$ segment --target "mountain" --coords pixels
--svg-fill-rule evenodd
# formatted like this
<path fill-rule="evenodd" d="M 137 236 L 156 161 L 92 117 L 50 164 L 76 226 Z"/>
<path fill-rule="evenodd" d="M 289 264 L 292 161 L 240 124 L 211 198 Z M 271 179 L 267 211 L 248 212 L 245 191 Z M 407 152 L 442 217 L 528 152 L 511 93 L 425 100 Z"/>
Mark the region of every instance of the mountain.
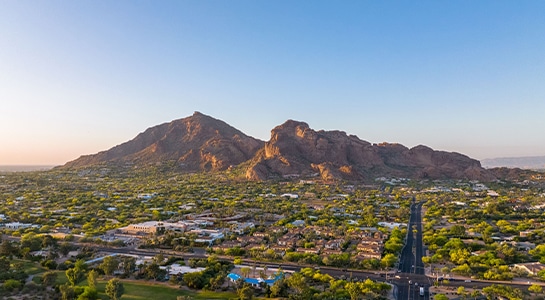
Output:
<path fill-rule="evenodd" d="M 318 175 L 323 179 L 328 180 L 338 178 L 350 180 L 371 180 L 377 177 L 386 176 L 438 179 L 474 179 L 487 181 L 495 179 L 493 175 L 481 167 L 478 161 L 461 154 L 434 150 L 425 146 L 417 146 L 410 149 L 402 145 L 385 143 L 379 144 L 372 144 L 357 137 L 340 131 L 315 131 L 303 122 L 289 120 L 283 124 L 274 128 L 271 132 L 271 138 L 252 160 L 246 174 L 247 179 L 260 180 L 280 176 L 303 175 Z"/>
<path fill-rule="evenodd" d="M 137 135 L 134 139 L 97 154 L 83 156 L 62 166 L 68 168 L 89 166 L 102 163 L 127 162 L 138 164 L 146 164 L 172 160 L 176 161 L 181 170 L 188 171 L 213 171 L 224 170 L 231 166 L 235 166 L 253 157 L 258 150 L 263 147 L 264 142 L 246 135 L 222 121 L 195 111 L 192 116 L 152 127 Z"/>
<path fill-rule="evenodd" d="M 507 157 L 499 158 L 485 159 L 481 160 L 483 167 L 488 168 L 493 168 L 504 167 L 511 168 L 532 169 L 536 170 L 541 169 L 545 169 L 545 156 L 533 156 L 531 157 Z"/>
<path fill-rule="evenodd" d="M 66 164 L 63 168 L 85 167 L 99 164 L 126 163 L 141 165 L 170 161 L 175 161 L 180 171 L 190 172 L 203 171 L 220 171 L 235 166 L 244 171 L 248 180 L 261 180 L 294 176 L 318 176 L 325 180 L 343 179 L 347 180 L 372 181 L 377 177 L 389 176 L 398 177 L 436 179 L 473 179 L 487 181 L 495 179 L 493 173 L 481 167 L 480 162 L 461 154 L 434 150 L 425 146 L 417 146 L 410 149 L 402 145 L 389 143 L 373 144 L 341 131 L 315 131 L 303 122 L 289 120 L 273 129 L 269 141 L 264 142 L 248 136 L 222 121 L 197 112 L 192 116 L 152 127 L 137 135 L 134 139 L 97 154 L 83 156 Z"/>

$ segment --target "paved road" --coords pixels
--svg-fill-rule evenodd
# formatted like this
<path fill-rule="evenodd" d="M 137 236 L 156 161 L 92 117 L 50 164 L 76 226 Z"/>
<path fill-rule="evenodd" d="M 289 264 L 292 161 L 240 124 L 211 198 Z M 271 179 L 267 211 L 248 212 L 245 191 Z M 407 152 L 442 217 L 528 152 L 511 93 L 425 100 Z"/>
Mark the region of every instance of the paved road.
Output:
<path fill-rule="evenodd" d="M 397 299 L 402 300 L 406 299 L 409 300 L 421 298 L 428 299 L 429 295 L 428 287 L 430 283 L 429 279 L 425 276 L 425 271 L 421 256 L 425 255 L 422 240 L 422 218 L 421 214 L 422 202 L 416 203 L 413 198 L 413 202 L 410 207 L 411 212 L 408 225 L 408 229 L 405 246 L 402 250 L 400 257 L 400 262 L 398 270 L 398 277 L 396 282 L 397 288 Z M 420 290 L 422 286 L 424 289 L 424 295 L 421 295 Z"/>

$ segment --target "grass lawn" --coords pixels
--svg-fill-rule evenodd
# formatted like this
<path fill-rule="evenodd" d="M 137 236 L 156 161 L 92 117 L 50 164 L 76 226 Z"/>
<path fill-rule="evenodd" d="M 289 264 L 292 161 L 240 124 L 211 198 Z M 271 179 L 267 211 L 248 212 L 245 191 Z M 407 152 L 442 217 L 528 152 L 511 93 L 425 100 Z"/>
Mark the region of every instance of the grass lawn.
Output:
<path fill-rule="evenodd" d="M 127 282 L 122 280 L 125 290 L 125 294 L 121 297 L 125 300 L 135 299 L 133 300 L 147 299 L 176 300 L 177 296 L 185 295 L 190 296 L 195 299 L 232 299 L 237 298 L 236 293 L 230 292 L 191 291 L 186 291 L 182 290 L 177 287 L 160 284 L 156 284 L 148 282 L 133 282 L 135 281 Z M 106 281 L 98 280 L 97 290 L 99 291 L 99 296 L 103 299 L 109 299 L 104 293 Z"/>
<path fill-rule="evenodd" d="M 128 281 L 121 280 L 124 286 L 125 290 L 122 300 L 142 300 L 147 299 L 176 300 L 176 296 L 190 296 L 194 299 L 198 300 L 213 299 L 237 299 L 236 292 L 222 292 L 200 291 L 191 291 L 183 290 L 175 286 L 145 281 L 136 281 L 132 280 Z M 20 261 L 28 274 L 36 275 L 32 278 L 36 284 L 41 284 L 41 277 L 47 270 L 36 263 L 27 261 Z M 100 298 L 105 300 L 109 299 L 104 292 L 107 281 L 99 278 L 97 284 L 97 288 Z M 56 285 L 62 285 L 68 282 L 65 271 L 55 271 L 57 275 Z M 86 286 L 87 282 L 86 278 L 77 286 Z"/>
<path fill-rule="evenodd" d="M 122 300 L 140 300 L 149 299 L 172 300 L 176 300 L 176 296 L 190 296 L 196 300 L 215 299 L 232 299 L 237 298 L 236 293 L 232 292 L 191 291 L 182 290 L 176 286 L 172 286 L 150 282 L 140 281 L 125 281 L 121 280 L 124 286 L 125 290 Z M 104 292 L 107 281 L 99 279 L 97 283 L 97 288 L 100 298 L 105 300 L 109 299 Z M 57 279 L 56 284 L 61 285 L 68 282 L 64 271 L 56 271 L 57 275 Z M 33 278 L 34 283 L 41 283 L 41 276 L 39 275 Z M 84 280 L 77 285 L 80 286 L 87 286 L 87 280 Z"/>
<path fill-rule="evenodd" d="M 38 262 L 34 262 L 26 260 L 24 260 L 14 259 L 13 262 L 17 262 L 22 264 L 22 267 L 25 272 L 29 275 L 33 275 L 41 273 L 46 271 L 46 269 L 41 266 Z"/>

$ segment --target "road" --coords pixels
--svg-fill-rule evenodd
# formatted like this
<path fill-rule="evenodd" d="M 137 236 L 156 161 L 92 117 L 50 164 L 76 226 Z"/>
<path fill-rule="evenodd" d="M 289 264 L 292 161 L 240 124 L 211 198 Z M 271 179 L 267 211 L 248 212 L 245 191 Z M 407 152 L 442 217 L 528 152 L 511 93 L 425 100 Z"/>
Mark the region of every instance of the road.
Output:
<path fill-rule="evenodd" d="M 430 284 L 429 278 L 425 276 L 425 272 L 424 265 L 422 261 L 422 257 L 424 253 L 422 238 L 422 220 L 421 211 L 423 202 L 415 203 L 414 198 L 410 208 L 411 213 L 409 220 L 406 241 L 405 245 L 401 252 L 396 284 L 397 286 L 397 299 L 400 300 L 409 299 L 407 300 L 422 298 L 429 299 L 429 292 L 428 287 Z M 425 294 L 421 297 L 420 292 L 420 287 L 424 287 Z"/>

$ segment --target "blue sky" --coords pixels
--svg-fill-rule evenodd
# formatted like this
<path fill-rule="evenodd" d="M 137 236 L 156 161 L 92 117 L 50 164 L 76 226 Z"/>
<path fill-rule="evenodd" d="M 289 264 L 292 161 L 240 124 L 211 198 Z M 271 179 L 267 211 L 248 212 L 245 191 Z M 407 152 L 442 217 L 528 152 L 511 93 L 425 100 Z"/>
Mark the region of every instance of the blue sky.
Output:
<path fill-rule="evenodd" d="M 545 1 L 60 1 L 24 1 L 0 1 L 0 164 L 62 164 L 79 156 L 105 150 L 130 139 L 151 126 L 188 116 L 196 110 L 222 120 L 252 136 L 268 141 L 271 128 L 289 119 L 305 121 L 314 129 L 339 129 L 371 142 L 398 142 L 410 147 L 423 143 L 435 149 L 460 152 L 478 159 L 495 157 L 545 155 Z"/>

